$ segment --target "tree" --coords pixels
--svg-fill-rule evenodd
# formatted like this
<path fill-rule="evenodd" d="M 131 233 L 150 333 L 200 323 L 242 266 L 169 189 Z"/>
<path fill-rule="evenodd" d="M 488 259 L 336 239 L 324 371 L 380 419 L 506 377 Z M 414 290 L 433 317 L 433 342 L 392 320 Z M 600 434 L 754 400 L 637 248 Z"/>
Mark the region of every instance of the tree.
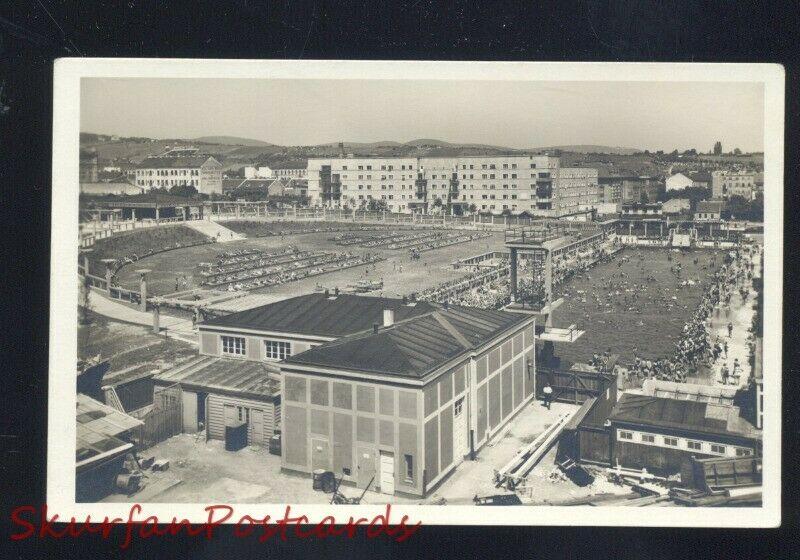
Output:
<path fill-rule="evenodd" d="M 469 211 L 471 214 L 475 214 L 477 211 L 477 206 L 473 203 L 469 205 Z"/>
<path fill-rule="evenodd" d="M 169 194 L 180 197 L 187 198 L 191 198 L 197 195 L 198 193 L 197 189 L 194 186 L 186 184 L 181 184 L 173 186 L 169 189 Z"/>
<path fill-rule="evenodd" d="M 80 285 L 79 303 L 80 311 L 79 320 L 80 318 L 80 324 L 85 325 L 91 324 L 91 316 L 92 306 L 90 297 L 91 289 L 91 283 L 88 275 L 89 271 L 87 270 L 85 275 Z"/>
<path fill-rule="evenodd" d="M 367 207 L 368 211 L 377 212 L 387 211 L 387 205 L 386 201 L 377 199 L 370 199 Z"/>
<path fill-rule="evenodd" d="M 722 153 L 722 145 L 720 141 L 718 141 L 714 144 L 713 153 L 715 155 L 721 155 Z"/>
<path fill-rule="evenodd" d="M 735 195 L 730 197 L 726 204 L 721 217 L 726 220 L 733 219 L 740 220 L 749 218 L 750 212 L 750 203 L 743 196 Z"/>
<path fill-rule="evenodd" d="M 741 150 L 738 147 L 733 150 L 733 155 L 734 155 L 738 156 L 742 154 Z"/>

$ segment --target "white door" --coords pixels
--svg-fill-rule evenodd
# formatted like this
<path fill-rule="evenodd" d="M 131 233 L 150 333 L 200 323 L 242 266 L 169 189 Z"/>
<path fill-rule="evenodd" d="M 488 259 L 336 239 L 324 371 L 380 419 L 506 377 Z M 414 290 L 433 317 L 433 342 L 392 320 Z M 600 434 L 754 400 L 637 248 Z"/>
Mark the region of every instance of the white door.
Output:
<path fill-rule="evenodd" d="M 456 459 L 462 458 L 469 452 L 467 432 L 467 417 L 465 409 L 465 399 L 462 397 L 454 403 L 453 415 L 454 419 L 453 424 L 453 441 L 454 455 Z"/>
<path fill-rule="evenodd" d="M 380 453 L 380 487 L 381 493 L 393 495 L 395 490 L 395 479 L 394 454 L 382 451 Z"/>

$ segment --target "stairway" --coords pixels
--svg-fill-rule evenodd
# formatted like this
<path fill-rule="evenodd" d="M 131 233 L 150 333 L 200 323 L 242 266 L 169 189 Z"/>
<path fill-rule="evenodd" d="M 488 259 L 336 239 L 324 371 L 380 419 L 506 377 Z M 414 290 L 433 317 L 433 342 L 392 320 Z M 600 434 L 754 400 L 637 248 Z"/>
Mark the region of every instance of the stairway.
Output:
<path fill-rule="evenodd" d="M 221 225 L 217 222 L 206 220 L 194 220 L 185 222 L 185 225 L 211 238 L 216 239 L 219 243 L 242 240 L 246 238 L 245 236 L 237 233 Z"/>

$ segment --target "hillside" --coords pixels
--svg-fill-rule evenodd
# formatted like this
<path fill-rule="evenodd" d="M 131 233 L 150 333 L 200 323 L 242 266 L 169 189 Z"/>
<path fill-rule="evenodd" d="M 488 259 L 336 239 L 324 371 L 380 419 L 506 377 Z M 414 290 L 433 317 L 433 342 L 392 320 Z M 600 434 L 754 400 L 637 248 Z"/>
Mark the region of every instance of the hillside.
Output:
<path fill-rule="evenodd" d="M 190 140 L 193 142 L 205 144 L 227 145 L 248 146 L 276 146 L 273 144 L 259 140 L 230 136 L 205 136 Z"/>

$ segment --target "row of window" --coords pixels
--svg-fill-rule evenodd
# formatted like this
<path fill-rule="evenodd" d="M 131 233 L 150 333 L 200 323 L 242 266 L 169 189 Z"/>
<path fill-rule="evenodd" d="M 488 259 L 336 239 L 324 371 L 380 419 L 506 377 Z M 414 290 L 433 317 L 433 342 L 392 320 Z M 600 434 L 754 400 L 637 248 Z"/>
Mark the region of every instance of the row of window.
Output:
<path fill-rule="evenodd" d="M 233 336 L 221 336 L 222 346 L 222 353 L 233 356 L 246 356 L 246 338 Z M 291 356 L 291 345 L 289 342 L 264 340 L 266 356 L 269 359 L 275 359 L 282 360 Z"/>
<path fill-rule="evenodd" d="M 630 430 L 618 430 L 618 439 L 624 441 L 636 441 L 643 444 L 658 445 L 666 447 L 686 449 L 692 451 L 697 451 L 702 453 L 720 455 L 726 455 L 728 452 L 727 446 L 708 442 L 647 433 L 628 431 Z M 734 446 L 736 457 L 752 455 L 752 449 L 737 447 Z"/>
<path fill-rule="evenodd" d="M 147 169 L 145 170 L 137 170 L 137 174 L 141 175 L 152 176 L 154 175 L 159 176 L 195 176 L 199 175 L 199 169 Z"/>

